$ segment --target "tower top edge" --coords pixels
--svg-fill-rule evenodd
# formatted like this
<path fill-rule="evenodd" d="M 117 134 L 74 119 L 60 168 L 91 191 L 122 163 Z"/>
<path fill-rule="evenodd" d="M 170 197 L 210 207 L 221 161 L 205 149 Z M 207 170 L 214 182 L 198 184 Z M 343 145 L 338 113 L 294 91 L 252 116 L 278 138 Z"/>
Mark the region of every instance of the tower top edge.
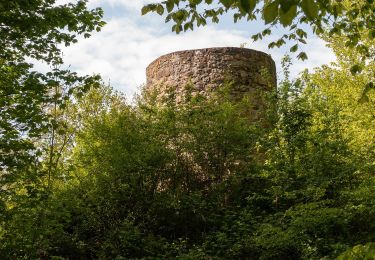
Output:
<path fill-rule="evenodd" d="M 167 59 L 170 57 L 174 56 L 193 55 L 197 53 L 223 53 L 242 54 L 240 53 L 247 54 L 256 54 L 267 57 L 273 61 L 273 60 L 270 54 L 260 51 L 252 49 L 247 48 L 235 47 L 213 47 L 209 48 L 204 48 L 196 49 L 182 50 L 169 53 L 160 56 L 154 60 L 147 66 L 146 70 L 151 67 L 157 62 L 160 60 Z"/>

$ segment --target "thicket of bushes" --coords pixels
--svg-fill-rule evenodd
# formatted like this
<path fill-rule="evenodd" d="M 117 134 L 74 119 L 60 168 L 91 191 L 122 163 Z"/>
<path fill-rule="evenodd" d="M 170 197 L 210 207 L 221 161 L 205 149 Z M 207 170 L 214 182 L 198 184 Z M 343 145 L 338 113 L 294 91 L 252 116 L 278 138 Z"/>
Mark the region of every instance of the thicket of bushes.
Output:
<path fill-rule="evenodd" d="M 355 255 L 374 254 L 371 241 L 375 241 L 374 144 L 368 141 L 374 138 L 372 102 L 358 103 L 344 102 L 331 87 L 315 84 L 329 72 L 330 78 L 341 75 L 342 70 L 326 69 L 290 82 L 287 77 L 279 86 L 278 92 L 265 95 L 270 105 L 266 120 L 273 122 L 273 127 L 264 127 L 264 122 L 249 122 L 247 112 L 253 108 L 247 97 L 234 101 L 231 95 L 231 84 L 225 84 L 209 96 L 193 95 L 190 88 L 186 86 L 184 98 L 177 104 L 172 91 L 160 105 L 152 93 L 143 92 L 134 105 L 127 105 L 124 98 L 107 87 L 92 90 L 80 100 L 54 112 L 59 125 L 55 135 L 53 168 L 44 165 L 43 160 L 37 163 L 39 169 L 27 169 L 34 172 L 35 181 L 31 184 L 20 182 L 15 191 L 4 200 L 0 233 L 0 255 L 2 259 L 42 258 L 67 259 L 166 259 L 170 258 L 193 259 L 310 259 L 333 258 L 347 251 L 340 259 L 352 259 Z M 354 92 L 359 89 L 349 88 Z"/>

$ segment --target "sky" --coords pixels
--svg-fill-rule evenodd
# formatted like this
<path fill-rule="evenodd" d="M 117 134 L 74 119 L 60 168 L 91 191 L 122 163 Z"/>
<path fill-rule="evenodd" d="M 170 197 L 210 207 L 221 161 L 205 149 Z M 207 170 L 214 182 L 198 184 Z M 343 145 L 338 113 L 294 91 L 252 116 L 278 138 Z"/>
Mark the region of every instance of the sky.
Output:
<path fill-rule="evenodd" d="M 104 11 L 104 19 L 107 23 L 101 32 L 95 33 L 88 39 L 79 39 L 78 43 L 63 49 L 65 65 L 81 74 L 100 74 L 105 82 L 110 84 L 113 88 L 122 92 L 130 99 L 146 81 L 145 72 L 147 65 L 160 56 L 175 51 L 201 48 L 218 47 L 240 47 L 243 43 L 249 48 L 265 52 L 272 55 L 279 72 L 282 57 L 287 53 L 286 49 L 268 49 L 267 46 L 271 38 L 261 41 L 253 42 L 250 37 L 254 33 L 258 32 L 264 28 L 262 22 L 240 22 L 234 25 L 232 16 L 228 14 L 223 18 L 219 24 L 213 24 L 177 35 L 171 31 L 172 24 L 165 23 L 163 18 L 155 14 L 141 15 L 141 8 L 145 3 L 156 2 L 151 0 L 89 0 L 88 8 L 102 7 Z M 303 62 L 295 59 L 290 71 L 293 77 L 306 68 L 310 69 L 334 61 L 335 57 L 331 50 L 326 47 L 323 41 L 315 37 L 310 36 L 304 48 L 310 58 Z M 58 3 L 66 3 L 70 0 L 59 0 Z M 277 32 L 272 37 L 276 39 L 277 34 L 283 33 Z"/>

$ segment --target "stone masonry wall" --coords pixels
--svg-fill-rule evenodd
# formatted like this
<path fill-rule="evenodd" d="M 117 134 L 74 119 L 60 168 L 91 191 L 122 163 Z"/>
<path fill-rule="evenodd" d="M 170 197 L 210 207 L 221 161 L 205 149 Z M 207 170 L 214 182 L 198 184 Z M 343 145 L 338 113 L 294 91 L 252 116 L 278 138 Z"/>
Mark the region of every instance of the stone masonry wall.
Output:
<path fill-rule="evenodd" d="M 276 87 L 276 71 L 275 64 L 270 55 L 259 51 L 243 48 L 223 47 L 225 48 L 213 48 L 181 51 L 163 55 L 151 63 L 146 70 L 147 81 L 146 85 L 146 89 L 157 89 L 162 95 L 166 88 L 175 88 L 178 94 L 178 89 L 190 83 L 200 92 L 206 92 L 210 91 L 227 80 L 233 81 L 235 85 L 235 95 L 239 97 L 246 93 L 251 95 L 254 106 L 254 112 L 252 118 L 255 119 L 261 116 L 258 110 L 264 110 L 264 105 L 260 97 L 259 93 Z"/>

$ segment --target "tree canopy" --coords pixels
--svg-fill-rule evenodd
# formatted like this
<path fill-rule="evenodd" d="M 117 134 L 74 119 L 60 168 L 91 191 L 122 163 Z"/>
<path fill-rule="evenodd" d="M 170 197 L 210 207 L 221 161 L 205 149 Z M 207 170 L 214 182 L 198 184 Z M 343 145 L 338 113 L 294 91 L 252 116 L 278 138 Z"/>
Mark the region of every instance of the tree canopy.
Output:
<path fill-rule="evenodd" d="M 274 127 L 266 128 L 259 122 L 249 122 L 246 112 L 253 107 L 246 95 L 240 100 L 232 99 L 231 92 L 233 85 L 225 84 L 209 95 L 193 94 L 190 86 L 181 87 L 182 98 L 177 101 L 173 91 L 160 102 L 156 92 L 144 91 L 133 106 L 126 104 L 124 97 L 105 86 L 91 90 L 77 102 L 71 102 L 66 109 L 60 111 L 68 130 L 58 134 L 57 141 L 73 134 L 74 141 L 64 152 L 58 166 L 54 168 L 53 188 L 46 204 L 33 203 L 30 187 L 26 196 L 5 210 L 4 224 L 0 232 L 0 255 L 4 258 L 31 258 L 54 257 L 91 259 L 96 258 L 164 258 L 205 259 L 209 258 L 292 259 L 334 258 L 344 253 L 342 257 L 371 255 L 375 217 L 373 164 L 374 119 L 369 109 L 374 103 L 360 103 L 353 112 L 354 103 L 360 94 L 360 88 L 345 96 L 344 103 L 336 88 L 350 89 L 353 75 L 337 68 L 323 68 L 315 74 L 307 74 L 296 80 L 286 79 L 279 84 L 278 92 L 263 96 L 267 101 L 277 104 L 277 113 L 267 113 L 274 121 Z M 287 57 L 284 61 L 286 71 L 291 61 Z M 55 142 L 55 149 L 60 148 L 63 142 Z M 369 100 L 373 102 L 373 92 L 368 92 Z M 356 75 L 358 81 L 364 75 Z"/>
<path fill-rule="evenodd" d="M 94 10 L 87 10 L 86 0 L 81 0 L 62 5 L 56 5 L 56 0 L 17 0 L 13 1 L 5 1 L 0 4 L 0 29 L 1 59 L 8 61 L 24 61 L 25 57 L 30 57 L 39 60 L 54 64 L 61 64 L 62 60 L 59 43 L 66 46 L 77 42 L 77 36 L 82 34 L 86 37 L 90 37 L 90 32 L 100 30 L 104 23 L 101 19 L 103 15 L 102 9 L 98 8 Z"/>
<path fill-rule="evenodd" d="M 56 127 L 56 122 L 51 119 L 51 107 L 56 106 L 63 106 L 66 101 L 70 99 L 73 92 L 84 92 L 98 80 L 98 76 L 80 76 L 68 70 L 61 69 L 63 62 L 60 47 L 63 45 L 67 46 L 78 41 L 77 37 L 82 34 L 86 37 L 90 37 L 90 32 L 99 30 L 105 23 L 101 20 L 103 13 L 101 9 L 87 10 L 86 1 L 82 1 L 61 5 L 57 5 L 55 0 L 34 0 L 30 1 L 17 0 L 0 2 L 0 104 L 1 108 L 0 113 L 1 122 L 0 135 L 0 163 L 1 181 L 6 182 L 7 177 L 15 178 L 11 171 L 22 166 L 28 168 L 35 163 L 41 152 L 34 145 L 36 140 L 49 130 Z M 51 67 L 51 71 L 44 73 L 33 71 L 32 60 L 45 63 Z"/>
<path fill-rule="evenodd" d="M 328 32 L 329 35 L 337 36 L 341 35 L 345 36 L 345 44 L 357 49 L 361 54 L 363 59 L 370 59 L 374 58 L 375 18 L 374 16 L 375 8 L 374 0 L 347 1 L 309 0 L 221 0 L 217 1 L 207 0 L 168 0 L 146 5 L 142 8 L 142 15 L 151 11 L 162 15 L 166 13 L 165 22 L 173 22 L 172 31 L 179 33 L 182 31 L 193 30 L 195 26 L 205 26 L 209 20 L 215 23 L 219 22 L 221 16 L 227 13 L 231 13 L 235 23 L 241 19 L 254 20 L 263 20 L 266 26 L 264 30 L 252 36 L 252 40 L 260 40 L 267 35 L 271 35 L 274 29 L 281 25 L 288 31 L 277 40 L 269 43 L 270 48 L 283 46 L 288 41 L 294 42 L 290 48 L 290 52 L 296 52 L 299 48 L 301 44 L 305 44 L 307 39 L 307 27 L 311 28 L 314 34 L 319 36 Z M 300 52 L 297 57 L 303 60 L 307 58 L 306 52 Z M 363 36 L 372 39 L 372 44 L 366 44 L 363 40 Z"/>

